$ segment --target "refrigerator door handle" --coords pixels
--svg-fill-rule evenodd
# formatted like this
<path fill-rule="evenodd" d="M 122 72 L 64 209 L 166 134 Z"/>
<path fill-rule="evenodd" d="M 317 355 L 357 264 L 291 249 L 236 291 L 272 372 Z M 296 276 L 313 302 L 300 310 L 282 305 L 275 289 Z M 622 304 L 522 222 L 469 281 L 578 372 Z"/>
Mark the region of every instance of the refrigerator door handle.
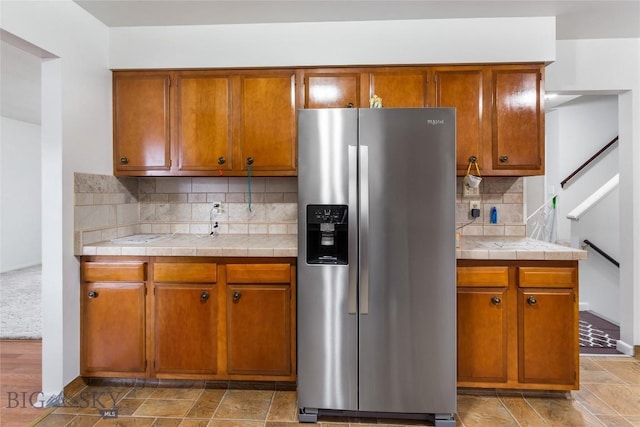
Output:
<path fill-rule="evenodd" d="M 368 314 L 369 306 L 369 178 L 369 147 L 364 145 L 360 145 L 360 237 L 359 241 L 360 247 L 359 249 L 360 257 L 360 314 Z"/>
<path fill-rule="evenodd" d="M 357 314 L 357 287 L 358 283 L 357 276 L 357 264 L 354 260 L 354 255 L 358 252 L 353 250 L 357 244 L 357 227 L 352 223 L 358 223 L 349 219 L 349 260 L 349 275 L 348 298 L 347 302 L 348 308 L 348 314 Z M 349 211 L 350 218 L 356 214 L 357 200 L 357 153 L 357 146 L 348 145 L 348 165 L 349 169 L 348 173 L 349 183 Z"/>

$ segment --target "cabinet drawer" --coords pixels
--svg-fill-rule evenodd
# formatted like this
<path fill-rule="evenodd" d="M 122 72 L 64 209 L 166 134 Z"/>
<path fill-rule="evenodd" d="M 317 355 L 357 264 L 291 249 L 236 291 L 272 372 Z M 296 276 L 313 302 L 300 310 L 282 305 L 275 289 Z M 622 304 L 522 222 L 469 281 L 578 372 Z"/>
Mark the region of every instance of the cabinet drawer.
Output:
<path fill-rule="evenodd" d="M 86 262 L 82 264 L 82 279 L 86 282 L 138 282 L 146 280 L 146 262 Z"/>
<path fill-rule="evenodd" d="M 457 286 L 462 287 L 507 287 L 509 282 L 509 268 L 505 266 L 479 266 L 475 267 L 457 267 Z"/>
<path fill-rule="evenodd" d="M 536 267 L 519 267 L 518 273 L 519 281 L 519 287 L 533 287 L 556 288 L 570 288 L 576 286 L 578 282 L 578 272 L 576 268 L 570 267 L 556 267 L 552 268 Z"/>
<path fill-rule="evenodd" d="M 154 282 L 200 283 L 215 283 L 217 280 L 217 263 L 190 263 L 154 263 Z"/>
<path fill-rule="evenodd" d="M 226 266 L 227 278 L 227 283 L 290 283 L 291 279 L 291 269 L 289 264 L 230 264 Z"/>

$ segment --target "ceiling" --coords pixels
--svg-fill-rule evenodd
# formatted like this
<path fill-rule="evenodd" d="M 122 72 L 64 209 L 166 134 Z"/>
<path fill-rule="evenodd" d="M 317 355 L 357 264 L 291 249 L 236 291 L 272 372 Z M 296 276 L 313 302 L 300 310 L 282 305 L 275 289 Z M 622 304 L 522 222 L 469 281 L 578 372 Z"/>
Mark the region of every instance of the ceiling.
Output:
<path fill-rule="evenodd" d="M 557 39 L 628 38 L 640 38 L 640 0 L 612 0 L 592 1 L 570 0 L 551 1 L 543 0 L 494 0 L 474 1 L 452 0 L 371 0 L 366 1 L 348 0 L 237 0 L 233 1 L 217 0 L 73 0 L 109 27 L 138 26 L 199 25 L 342 21 L 467 18 L 556 16 L 557 30 Z"/>

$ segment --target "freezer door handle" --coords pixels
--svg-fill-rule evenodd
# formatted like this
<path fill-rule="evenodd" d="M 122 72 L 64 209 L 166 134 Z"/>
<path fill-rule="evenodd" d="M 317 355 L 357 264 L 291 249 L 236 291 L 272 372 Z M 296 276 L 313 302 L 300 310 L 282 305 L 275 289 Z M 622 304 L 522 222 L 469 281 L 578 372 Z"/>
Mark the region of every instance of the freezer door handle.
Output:
<path fill-rule="evenodd" d="M 348 307 L 348 314 L 357 314 L 357 263 L 354 262 L 354 250 L 352 250 L 357 244 L 357 234 L 356 227 L 352 224 L 356 222 L 351 220 L 352 215 L 356 215 L 357 199 L 357 146 L 348 145 L 349 189 L 349 237 L 349 259 L 350 257 L 349 268 Z"/>
<path fill-rule="evenodd" d="M 369 158 L 368 160 L 369 153 L 368 146 L 360 145 L 360 235 L 360 246 L 359 250 L 360 256 L 360 314 L 368 314 L 369 304 Z"/>

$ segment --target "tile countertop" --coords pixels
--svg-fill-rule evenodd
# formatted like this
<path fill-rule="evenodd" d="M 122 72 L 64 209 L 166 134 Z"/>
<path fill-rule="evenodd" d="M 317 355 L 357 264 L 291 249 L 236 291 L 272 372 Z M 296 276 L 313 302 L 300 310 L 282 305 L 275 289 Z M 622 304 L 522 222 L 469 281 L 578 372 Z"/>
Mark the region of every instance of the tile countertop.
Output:
<path fill-rule="evenodd" d="M 231 256 L 262 257 L 298 257 L 297 235 L 242 235 L 228 234 L 211 237 L 207 235 L 183 234 L 149 235 L 142 234 L 84 245 L 82 255 L 160 256 Z M 519 237 L 484 237 L 462 236 L 460 248 L 456 249 L 456 259 L 546 260 L 580 260 L 588 258 L 586 251 L 534 239 Z"/>
<path fill-rule="evenodd" d="M 260 235 L 226 234 L 213 237 L 207 235 L 187 234 L 147 235 L 142 234 L 96 243 L 83 245 L 82 255 L 89 255 L 153 256 L 216 256 L 225 257 L 229 256 L 240 257 L 297 257 L 297 235 Z"/>
<path fill-rule="evenodd" d="M 456 249 L 456 259 L 462 259 L 517 260 L 582 260 L 587 259 L 587 252 L 579 249 L 559 245 L 539 240 L 522 237 L 509 237 L 491 236 L 483 237 L 461 236 L 461 247 Z"/>

